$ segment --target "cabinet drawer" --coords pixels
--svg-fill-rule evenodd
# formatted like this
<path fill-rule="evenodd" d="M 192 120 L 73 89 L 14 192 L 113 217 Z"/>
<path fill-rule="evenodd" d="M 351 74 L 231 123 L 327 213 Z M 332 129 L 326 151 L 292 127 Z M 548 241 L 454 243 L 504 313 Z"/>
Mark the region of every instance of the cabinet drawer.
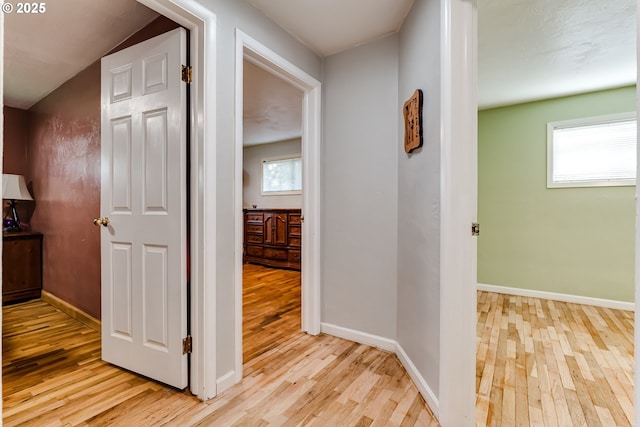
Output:
<path fill-rule="evenodd" d="M 263 257 L 264 255 L 264 251 L 262 247 L 254 246 L 249 246 L 249 244 L 246 248 L 246 253 L 248 256 Z"/>
<path fill-rule="evenodd" d="M 301 218 L 301 214 L 290 214 L 289 217 L 290 224 L 298 224 L 298 225 L 302 223 Z"/>
<path fill-rule="evenodd" d="M 248 233 L 263 234 L 263 226 L 262 224 L 258 225 L 252 224 L 247 224 L 246 227 L 247 234 Z"/>
<path fill-rule="evenodd" d="M 262 244 L 263 242 L 263 237 L 260 233 L 260 235 L 251 234 L 247 234 L 246 239 L 246 243 L 251 243 Z"/>
<path fill-rule="evenodd" d="M 290 237 L 289 240 L 289 245 L 291 246 L 300 247 L 301 245 L 301 238 L 297 237 Z"/>
<path fill-rule="evenodd" d="M 263 220 L 263 213 L 246 213 L 246 220 L 249 222 L 262 222 Z"/>
<path fill-rule="evenodd" d="M 264 257 L 269 259 L 278 260 L 287 260 L 288 258 L 288 252 L 287 250 L 279 249 L 265 248 L 264 251 Z"/>
<path fill-rule="evenodd" d="M 301 261 L 301 252 L 296 250 L 290 250 L 288 254 L 288 260 L 289 262 L 300 263 Z"/>
<path fill-rule="evenodd" d="M 289 236 L 300 237 L 301 235 L 301 227 L 299 226 L 290 226 L 289 229 Z"/>

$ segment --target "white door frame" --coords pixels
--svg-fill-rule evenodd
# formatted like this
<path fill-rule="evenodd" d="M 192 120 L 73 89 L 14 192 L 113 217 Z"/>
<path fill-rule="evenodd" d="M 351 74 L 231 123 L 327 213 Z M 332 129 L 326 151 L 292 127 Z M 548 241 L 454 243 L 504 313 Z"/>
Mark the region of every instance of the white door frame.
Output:
<path fill-rule="evenodd" d="M 634 418 L 634 425 L 640 426 L 640 193 L 639 189 L 640 179 L 640 168 L 637 168 L 636 175 L 636 242 L 635 247 L 636 251 L 635 262 L 635 294 L 634 333 Z M 640 32 L 637 30 L 640 29 L 640 0 L 638 0 L 636 8 L 637 60 L 637 74 L 640 67 Z M 636 87 L 637 121 L 640 122 L 640 90 Z M 637 149 L 638 165 L 640 165 L 640 150 Z"/>
<path fill-rule="evenodd" d="M 243 60 L 246 59 L 270 73 L 284 80 L 304 92 L 303 106 L 302 143 L 303 173 L 303 190 L 302 267 L 301 271 L 302 289 L 302 330 L 313 335 L 320 334 L 320 167 L 321 115 L 321 83 L 299 68 L 239 29 L 236 29 L 235 78 L 235 180 L 234 185 L 235 211 L 235 308 L 235 363 L 236 383 L 242 380 L 242 296 L 243 204 L 242 174 L 243 164 Z"/>
<path fill-rule="evenodd" d="M 193 345 L 190 366 L 190 390 L 203 401 L 217 396 L 216 372 L 216 225 L 216 93 L 216 14 L 194 0 L 137 0 L 143 4 L 186 28 L 190 31 L 190 59 L 193 70 L 193 81 L 191 85 L 190 121 L 191 133 L 190 179 L 191 211 L 190 257 L 191 285 L 191 317 L 190 322 Z"/>
<path fill-rule="evenodd" d="M 467 426 L 475 424 L 476 301 L 477 271 L 476 237 L 472 237 L 471 224 L 477 221 L 477 151 L 477 0 L 444 0 L 442 4 L 441 85 L 442 136 L 441 147 L 441 215 L 440 360 L 439 421 L 444 426 Z"/>
<path fill-rule="evenodd" d="M 4 114 L 0 114 L 0 189 L 2 184 L 3 163 L 4 143 Z M 4 59 L 4 14 L 0 14 L 0 58 Z M 3 98 L 4 90 L 3 82 L 4 80 L 4 67 L 0 67 L 0 104 L 4 110 Z M 2 258 L 2 245 L 0 245 L 0 261 Z M 2 310 L 0 310 L 0 326 L 2 323 Z M 3 350 L 1 340 L 0 341 L 0 356 Z M 2 388 L 2 377 L 0 374 L 0 391 Z M 2 405 L 0 405 L 0 420 L 2 417 Z M 0 289 L 2 289 L 2 279 L 0 273 Z"/>

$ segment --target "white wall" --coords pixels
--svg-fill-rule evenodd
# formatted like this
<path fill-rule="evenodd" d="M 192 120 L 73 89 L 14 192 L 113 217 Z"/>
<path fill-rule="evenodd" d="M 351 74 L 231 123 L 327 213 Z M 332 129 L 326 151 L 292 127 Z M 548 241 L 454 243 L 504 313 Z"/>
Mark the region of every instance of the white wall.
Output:
<path fill-rule="evenodd" d="M 417 0 L 400 31 L 399 75 L 399 101 L 396 107 L 396 116 L 401 120 L 400 114 L 402 103 L 411 96 L 415 89 L 422 89 L 424 94 L 423 115 L 424 146 L 413 154 L 407 155 L 401 145 L 397 143 L 398 163 L 398 295 L 397 340 L 433 392 L 437 397 L 439 388 L 440 296 L 440 125 L 441 118 L 440 107 L 440 2 L 436 0 Z M 402 140 L 404 132 L 400 127 L 397 139 Z"/>
<path fill-rule="evenodd" d="M 257 145 L 247 146 L 243 148 L 243 208 L 251 208 L 253 204 L 260 208 L 302 208 L 302 195 L 271 195 L 263 196 L 261 193 L 262 165 L 263 160 L 269 158 L 292 155 L 300 155 L 302 151 L 301 144 L 301 138 L 297 139 Z"/>
<path fill-rule="evenodd" d="M 216 262 L 217 270 L 216 274 L 217 366 L 217 376 L 221 377 L 234 370 L 234 280 L 234 236 L 236 212 L 234 212 L 234 162 L 235 152 L 234 147 L 235 61 L 235 32 L 237 28 L 260 42 L 315 78 L 321 81 L 322 69 L 321 59 L 254 8 L 243 1 L 231 0 L 197 0 L 217 15 L 217 77 L 216 86 L 217 112 L 216 147 L 206 147 L 216 150 L 217 204 L 216 219 L 217 223 Z"/>
<path fill-rule="evenodd" d="M 343 327 L 395 340 L 396 327 L 397 217 L 398 96 L 398 36 L 394 35 L 369 44 L 326 58 L 324 66 L 323 126 L 322 279 L 322 321 Z"/>

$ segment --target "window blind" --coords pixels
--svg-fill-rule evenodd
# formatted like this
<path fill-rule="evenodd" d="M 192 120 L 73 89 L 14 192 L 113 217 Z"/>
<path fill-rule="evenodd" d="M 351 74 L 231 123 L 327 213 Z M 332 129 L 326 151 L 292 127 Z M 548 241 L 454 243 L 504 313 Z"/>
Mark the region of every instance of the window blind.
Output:
<path fill-rule="evenodd" d="M 566 127 L 557 127 L 553 129 L 553 140 L 552 147 L 553 153 L 551 178 L 553 183 L 600 182 L 614 181 L 635 180 L 637 161 L 637 128 L 635 119 Z"/>

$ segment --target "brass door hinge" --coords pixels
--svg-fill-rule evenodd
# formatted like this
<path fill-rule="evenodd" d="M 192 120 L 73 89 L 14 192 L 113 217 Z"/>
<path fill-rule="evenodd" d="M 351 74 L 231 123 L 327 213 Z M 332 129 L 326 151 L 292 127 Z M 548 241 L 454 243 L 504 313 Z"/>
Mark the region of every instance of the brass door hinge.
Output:
<path fill-rule="evenodd" d="M 182 71 L 181 73 L 182 77 L 182 81 L 186 82 L 187 83 L 192 83 L 192 67 L 190 66 L 182 65 Z"/>
<path fill-rule="evenodd" d="M 479 236 L 480 232 L 480 224 L 478 223 L 472 223 L 472 236 Z"/>
<path fill-rule="evenodd" d="M 183 346 L 183 354 L 191 354 L 192 352 L 192 338 L 189 334 L 186 338 L 184 338 L 182 342 Z"/>

